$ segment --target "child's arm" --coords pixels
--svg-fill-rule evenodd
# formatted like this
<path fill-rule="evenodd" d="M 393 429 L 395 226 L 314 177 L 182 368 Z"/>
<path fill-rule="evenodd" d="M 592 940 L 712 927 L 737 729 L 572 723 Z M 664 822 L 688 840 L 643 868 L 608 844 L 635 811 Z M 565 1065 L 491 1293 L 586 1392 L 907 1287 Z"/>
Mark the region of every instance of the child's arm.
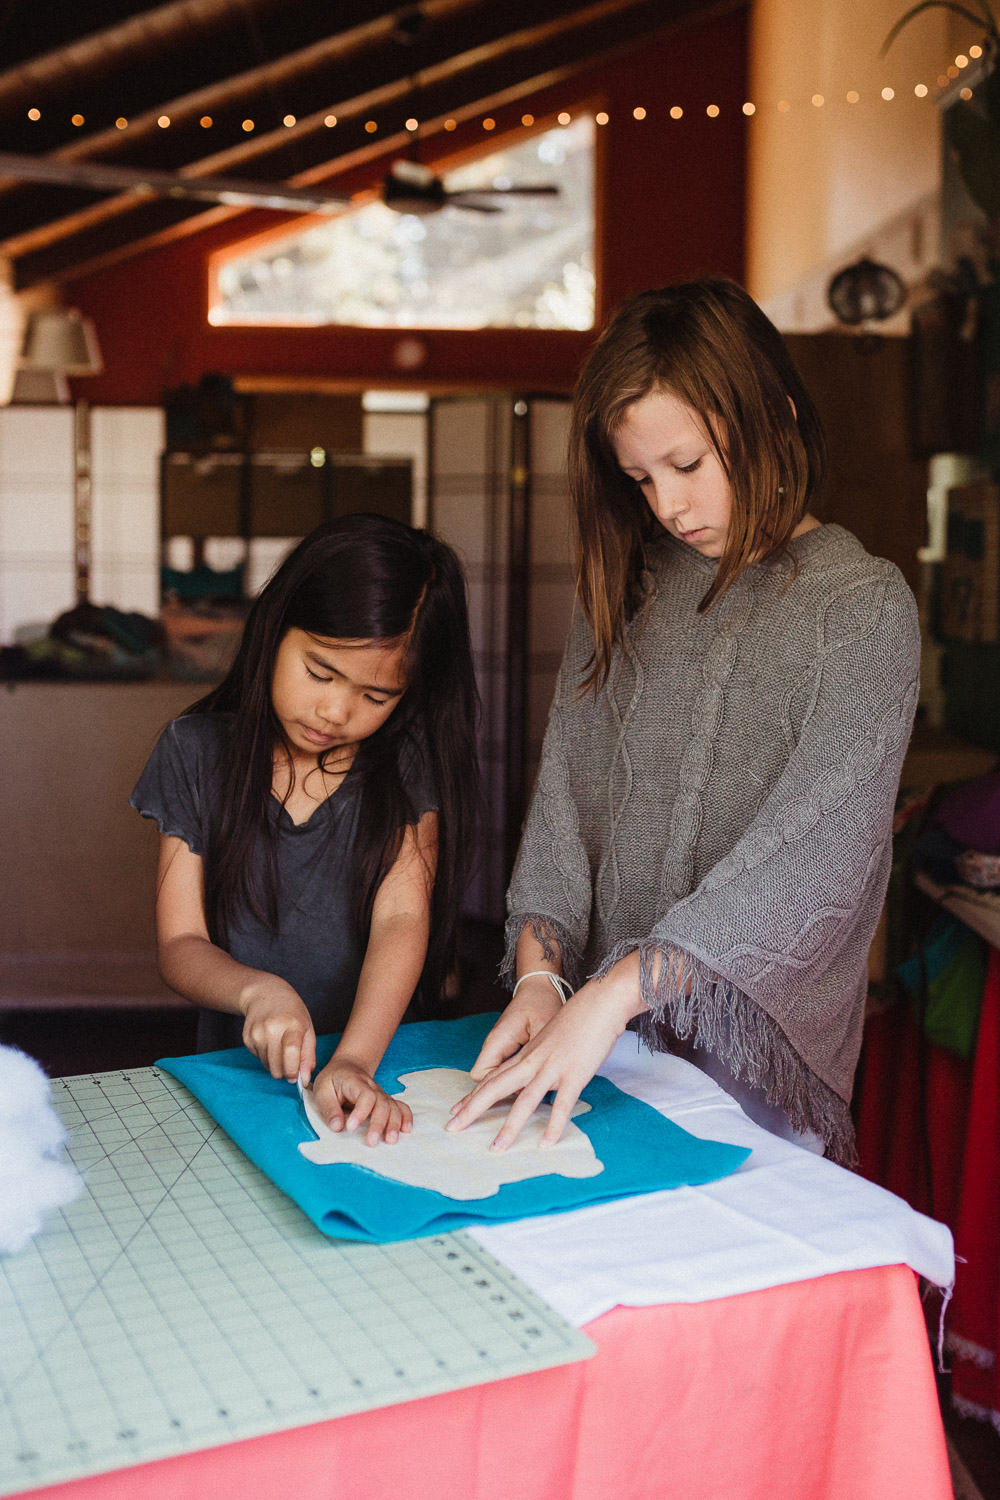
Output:
<path fill-rule="evenodd" d="M 321 1114 L 333 1130 L 357 1130 L 368 1120 L 367 1143 L 374 1146 L 382 1137 L 391 1144 L 412 1127 L 412 1117 L 407 1106 L 387 1096 L 374 1080 L 375 1072 L 417 986 L 426 956 L 437 848 L 437 814 L 428 811 L 416 826 L 407 827 L 398 857 L 381 884 L 374 901 L 369 939 L 351 1015 L 335 1055 L 314 1081 L 314 1096 Z"/>
<path fill-rule="evenodd" d="M 244 1016 L 243 1041 L 275 1077 L 293 1081 L 301 1074 L 310 1077 L 316 1062 L 316 1036 L 307 1008 L 293 988 L 281 977 L 240 964 L 210 940 L 205 916 L 203 860 L 178 836 L 161 835 L 156 902 L 157 947 L 160 971 L 168 986 L 195 1004 Z"/>

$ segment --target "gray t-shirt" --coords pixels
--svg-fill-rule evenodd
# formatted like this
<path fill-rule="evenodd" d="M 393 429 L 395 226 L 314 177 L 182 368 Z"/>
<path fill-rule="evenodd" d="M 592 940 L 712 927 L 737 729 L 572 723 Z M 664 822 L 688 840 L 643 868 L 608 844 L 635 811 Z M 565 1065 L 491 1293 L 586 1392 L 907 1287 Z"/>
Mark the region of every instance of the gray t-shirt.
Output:
<path fill-rule="evenodd" d="M 318 1034 L 343 1030 L 350 1013 L 365 951 L 356 934 L 352 908 L 356 867 L 356 841 L 362 781 L 352 768 L 336 791 L 320 804 L 305 823 L 297 825 L 275 797 L 270 800 L 270 814 L 277 831 L 278 929 L 274 932 L 247 911 L 227 940 L 226 949 L 239 963 L 281 976 L 295 989 L 308 1008 Z M 182 837 L 195 854 L 205 857 L 213 821 L 220 813 L 221 762 L 228 719 L 220 715 L 188 715 L 172 721 L 161 735 L 129 800 L 141 815 L 155 819 L 162 833 Z M 199 1020 L 198 1044 L 201 1051 L 241 1045 L 243 1017 L 204 1009 Z M 417 818 L 438 805 L 429 777 L 413 756 L 403 767 L 403 783 Z"/>

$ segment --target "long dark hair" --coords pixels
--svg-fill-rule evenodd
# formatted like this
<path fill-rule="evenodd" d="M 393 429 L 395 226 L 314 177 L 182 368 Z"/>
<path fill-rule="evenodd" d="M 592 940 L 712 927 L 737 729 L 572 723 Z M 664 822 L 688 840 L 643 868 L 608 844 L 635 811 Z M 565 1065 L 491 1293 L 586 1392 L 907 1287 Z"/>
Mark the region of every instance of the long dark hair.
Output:
<path fill-rule="evenodd" d="M 222 793 L 205 860 L 205 907 L 210 936 L 222 945 L 246 910 L 276 931 L 278 887 L 275 823 L 270 811 L 274 746 L 287 743 L 271 702 L 271 684 L 278 646 L 290 628 L 335 640 L 407 643 L 407 688 L 395 709 L 374 734 L 360 743 L 349 775 L 362 777 L 356 852 L 358 859 L 354 920 L 359 941 L 365 945 L 377 890 L 400 850 L 406 825 L 417 819 L 404 783 L 404 766 L 423 763 L 438 798 L 438 853 L 431 905 L 430 938 L 421 987 L 424 1000 L 435 999 L 454 961 L 457 916 L 476 844 L 480 788 L 474 733 L 478 711 L 463 575 L 455 552 L 428 533 L 376 515 L 355 514 L 318 527 L 291 552 L 252 604 L 234 662 L 223 682 L 186 712 L 228 716 L 221 761 Z M 264 849 L 263 879 L 254 878 L 254 854 Z"/>
<path fill-rule="evenodd" d="M 598 688 L 607 677 L 612 652 L 638 604 L 646 542 L 660 529 L 637 483 L 621 473 L 612 441 L 629 405 L 656 390 L 668 391 L 699 413 L 728 478 L 733 497 L 729 535 L 713 581 L 698 609 L 707 610 L 751 562 L 782 552 L 823 485 L 826 469 L 826 447 L 821 421 L 777 329 L 745 291 L 728 278 L 710 277 L 640 293 L 615 312 L 583 369 L 575 392 L 569 463 L 578 542 L 579 590 L 582 606 L 595 634 L 595 655 L 584 687 Z"/>

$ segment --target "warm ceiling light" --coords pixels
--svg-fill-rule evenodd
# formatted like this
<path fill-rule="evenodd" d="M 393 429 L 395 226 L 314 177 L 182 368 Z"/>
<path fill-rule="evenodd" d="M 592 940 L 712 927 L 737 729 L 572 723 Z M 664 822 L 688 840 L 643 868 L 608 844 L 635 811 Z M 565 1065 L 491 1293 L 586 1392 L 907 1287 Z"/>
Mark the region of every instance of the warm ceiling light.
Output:
<path fill-rule="evenodd" d="M 158 126 L 163 129 L 169 128 L 171 121 L 169 116 L 165 115 L 161 115 L 157 121 Z"/>
<path fill-rule="evenodd" d="M 915 95 L 920 98 L 926 97 L 928 93 L 928 89 L 926 85 L 922 83 L 918 83 L 914 88 Z"/>
<path fill-rule="evenodd" d="M 292 114 L 288 113 L 283 118 L 283 124 L 289 128 L 293 127 L 297 122 L 296 117 Z"/>
<path fill-rule="evenodd" d="M 817 93 L 812 96 L 811 102 L 814 107 L 822 107 L 826 101 L 822 94 Z"/>
<path fill-rule="evenodd" d="M 243 131 L 249 133 L 253 131 L 255 127 L 255 124 L 253 120 L 248 118 L 243 120 L 242 125 Z"/>
<path fill-rule="evenodd" d="M 646 108 L 639 106 L 633 110 L 633 117 L 637 120 L 642 120 L 646 118 Z"/>
<path fill-rule="evenodd" d="M 335 127 L 337 123 L 337 119 L 336 115 L 330 114 L 325 117 L 324 123 L 327 128 L 331 128 Z"/>
<path fill-rule="evenodd" d="M 958 54 L 955 59 L 955 65 L 960 69 L 966 68 L 969 64 L 969 57 L 963 54 Z"/>
<path fill-rule="evenodd" d="M 706 114 L 711 118 L 715 118 L 719 116 L 720 112 L 719 106 L 712 104 L 706 107 Z"/>
<path fill-rule="evenodd" d="M 683 110 L 680 106 L 676 105 L 670 108 L 669 114 L 672 119 L 679 120 L 683 115 Z"/>
<path fill-rule="evenodd" d="M 372 120 L 367 120 L 364 127 L 366 132 L 370 134 L 376 132 L 378 127 L 376 121 Z"/>
<path fill-rule="evenodd" d="M 212 127 L 213 123 L 213 118 L 209 115 L 205 115 L 201 117 L 200 122 L 201 127 L 207 129 Z"/>
<path fill-rule="evenodd" d="M 881 90 L 881 96 L 883 100 L 890 101 L 894 98 L 894 90 L 890 87 L 886 87 Z"/>
<path fill-rule="evenodd" d="M 457 123 L 453 118 L 445 119 L 444 125 L 445 131 L 454 131 L 457 127 Z"/>
<path fill-rule="evenodd" d="M 496 122 L 492 117 L 485 117 L 482 123 L 484 130 L 491 131 L 495 128 Z"/>
<path fill-rule="evenodd" d="M 603 112 L 598 112 L 595 116 L 595 123 L 602 126 L 609 123 L 609 117 L 607 113 Z"/>
<path fill-rule="evenodd" d="M 41 112 L 36 108 L 31 108 L 28 112 L 28 118 L 33 121 L 38 121 L 41 117 Z"/>
<path fill-rule="evenodd" d="M 960 91 L 960 98 L 965 101 L 971 100 L 973 96 L 972 88 L 964 87 Z"/>
<path fill-rule="evenodd" d="M 72 124 L 77 127 L 81 127 L 85 122 L 84 115 L 77 113 L 72 116 L 71 121 Z"/>
<path fill-rule="evenodd" d="M 790 103 L 786 100 L 780 100 L 777 105 L 778 112 L 788 112 L 790 109 Z"/>
<path fill-rule="evenodd" d="M 979 59 L 983 54 L 983 50 L 981 46 L 977 45 L 972 45 L 969 49 L 969 56 L 973 59 Z"/>
<path fill-rule="evenodd" d="M 531 127 L 535 122 L 534 116 L 529 113 L 527 113 L 522 116 L 521 121 L 522 125 L 526 127 Z"/>
<path fill-rule="evenodd" d="M 128 120 L 124 117 L 118 117 L 115 122 L 116 128 L 120 130 L 126 129 L 128 125 Z"/>
<path fill-rule="evenodd" d="M 557 116 L 558 123 L 563 126 L 568 126 L 571 122 L 571 116 L 568 112 L 564 111 Z"/>
<path fill-rule="evenodd" d="M 411 117 L 405 121 L 405 127 L 408 132 L 415 132 L 418 128 L 418 122 L 415 118 Z"/>
<path fill-rule="evenodd" d="M 755 105 L 751 102 L 745 102 L 742 107 L 743 114 L 747 116 L 752 116 L 756 111 Z"/>
<path fill-rule="evenodd" d="M 853 104 L 859 102 L 860 95 L 857 90 L 853 90 L 847 91 L 846 98 L 847 102 Z"/>

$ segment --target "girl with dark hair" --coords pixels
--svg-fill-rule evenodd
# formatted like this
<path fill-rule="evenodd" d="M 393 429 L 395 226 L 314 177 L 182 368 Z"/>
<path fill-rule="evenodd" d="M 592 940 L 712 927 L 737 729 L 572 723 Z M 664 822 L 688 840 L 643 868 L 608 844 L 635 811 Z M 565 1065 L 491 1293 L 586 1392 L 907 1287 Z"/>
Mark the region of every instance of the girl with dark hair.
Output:
<path fill-rule="evenodd" d="M 679 1050 L 711 1075 L 764 1127 L 848 1163 L 854 1151 L 849 1105 L 863 1022 L 867 957 L 890 872 L 893 803 L 918 693 L 919 639 L 914 598 L 894 565 L 868 555 L 849 532 L 813 517 L 827 462 L 820 421 L 777 331 L 746 293 L 728 279 L 712 278 L 644 293 L 622 306 L 596 345 L 576 389 L 569 463 L 578 537 L 579 600 L 551 711 L 539 777 L 509 890 L 508 965 L 515 993 L 472 1070 L 479 1086 L 459 1105 L 450 1128 L 461 1129 L 502 1098 L 517 1095 L 494 1145 L 506 1148 L 547 1093 L 556 1092 L 544 1143 L 557 1140 L 579 1094 L 629 1023 L 651 1048 Z"/>
<path fill-rule="evenodd" d="M 425 1001 L 436 998 L 454 958 L 456 919 L 474 844 L 479 790 L 474 734 L 477 709 L 463 575 L 453 551 L 427 533 L 378 516 L 352 515 L 319 528 L 293 550 L 252 604 L 234 664 L 223 682 L 165 729 L 131 797 L 134 808 L 157 821 L 161 834 L 156 913 L 160 969 L 169 986 L 204 1009 L 198 1023 L 201 1051 L 246 1044 L 276 1078 L 309 1080 L 316 1066 L 316 1033 L 344 1031 L 334 1056 L 313 1082 L 316 1104 L 333 1129 L 367 1127 L 367 1142 L 394 1141 L 411 1126 L 409 1110 L 377 1087 L 373 1074 L 417 987 Z"/>

